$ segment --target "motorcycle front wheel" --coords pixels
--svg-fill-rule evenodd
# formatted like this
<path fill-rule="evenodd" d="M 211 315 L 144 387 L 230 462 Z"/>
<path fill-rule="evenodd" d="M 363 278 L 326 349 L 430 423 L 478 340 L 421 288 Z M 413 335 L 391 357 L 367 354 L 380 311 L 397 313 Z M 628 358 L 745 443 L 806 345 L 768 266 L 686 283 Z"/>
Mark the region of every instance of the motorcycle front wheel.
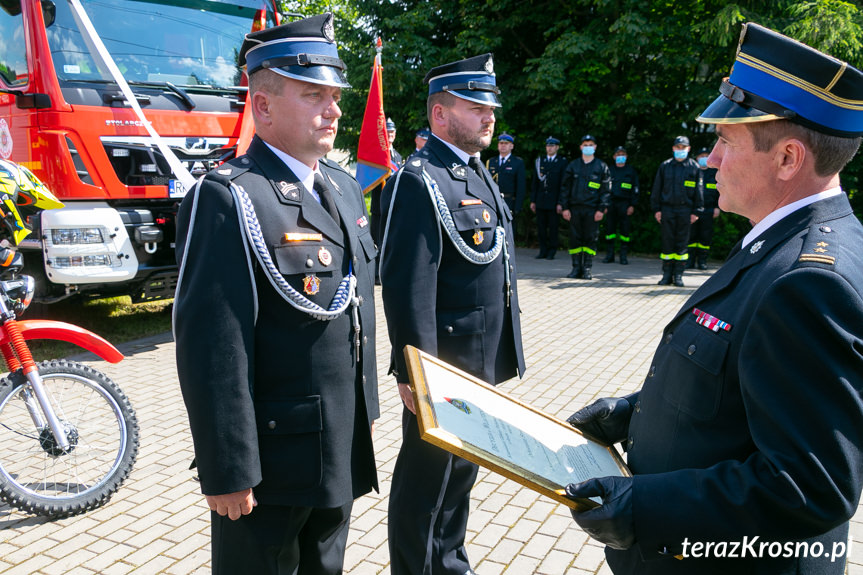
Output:
<path fill-rule="evenodd" d="M 48 426 L 37 427 L 28 408 L 38 407 L 29 384 L 19 372 L 0 380 L 0 497 L 12 506 L 27 512 L 50 517 L 61 517 L 80 514 L 105 504 L 129 475 L 137 455 L 139 440 L 139 429 L 134 411 L 128 399 L 116 383 L 105 375 L 83 364 L 62 360 L 52 360 L 38 364 L 38 370 L 53 408 L 63 427 L 70 445 L 68 449 L 60 448 Z"/>

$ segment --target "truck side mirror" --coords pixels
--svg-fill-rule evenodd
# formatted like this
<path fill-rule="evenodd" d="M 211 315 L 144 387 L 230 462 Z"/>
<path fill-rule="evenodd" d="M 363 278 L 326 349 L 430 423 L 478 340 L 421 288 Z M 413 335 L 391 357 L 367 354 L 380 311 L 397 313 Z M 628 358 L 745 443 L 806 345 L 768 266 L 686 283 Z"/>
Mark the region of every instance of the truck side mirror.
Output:
<path fill-rule="evenodd" d="M 43 16 L 44 24 L 46 28 L 52 26 L 55 21 L 56 17 L 56 7 L 55 3 L 51 0 L 41 0 L 41 4 Z"/>

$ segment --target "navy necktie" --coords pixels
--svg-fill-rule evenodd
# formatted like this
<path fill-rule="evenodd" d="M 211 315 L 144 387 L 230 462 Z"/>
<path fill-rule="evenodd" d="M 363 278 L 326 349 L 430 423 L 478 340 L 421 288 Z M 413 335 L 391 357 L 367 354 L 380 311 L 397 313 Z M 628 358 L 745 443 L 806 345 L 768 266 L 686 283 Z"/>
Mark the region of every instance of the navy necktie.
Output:
<path fill-rule="evenodd" d="M 320 197 L 320 203 L 330 215 L 337 224 L 340 225 L 340 216 L 330 189 L 321 173 L 315 173 L 313 187 Z"/>

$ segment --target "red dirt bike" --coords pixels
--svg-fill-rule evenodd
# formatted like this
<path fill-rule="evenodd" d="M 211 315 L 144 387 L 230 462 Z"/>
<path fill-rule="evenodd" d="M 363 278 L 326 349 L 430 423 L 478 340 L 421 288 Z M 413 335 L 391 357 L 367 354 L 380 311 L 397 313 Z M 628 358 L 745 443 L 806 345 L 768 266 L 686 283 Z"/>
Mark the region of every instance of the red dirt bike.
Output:
<path fill-rule="evenodd" d="M 0 335 L 0 350 L 8 368 L 9 374 L 0 380 L 0 498 L 22 511 L 53 517 L 76 515 L 103 505 L 129 475 L 137 455 L 139 440 L 139 427 L 131 404 L 118 385 L 105 375 L 81 363 L 64 360 L 34 362 L 26 340 L 53 339 L 73 343 L 112 363 L 118 362 L 124 357 L 113 345 L 97 335 L 71 324 L 47 320 L 16 320 L 31 302 L 35 285 L 32 277 L 20 275 L 24 259 L 14 248 L 29 232 L 21 215 L 62 206 L 44 186 L 25 168 L 0 159 Z"/>

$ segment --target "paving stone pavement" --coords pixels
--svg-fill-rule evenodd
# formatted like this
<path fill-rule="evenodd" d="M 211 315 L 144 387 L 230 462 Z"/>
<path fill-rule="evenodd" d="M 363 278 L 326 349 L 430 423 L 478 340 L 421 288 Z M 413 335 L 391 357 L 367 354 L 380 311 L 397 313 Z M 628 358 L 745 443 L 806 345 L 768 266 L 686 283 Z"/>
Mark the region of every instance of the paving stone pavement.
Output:
<path fill-rule="evenodd" d="M 77 517 L 49 521 L 0 505 L 0 574 L 161 574 L 210 573 L 209 514 L 188 466 L 192 456 L 192 445 L 174 366 L 175 348 L 169 333 L 122 346 L 127 359 L 114 366 L 85 355 L 78 358 L 110 375 L 128 393 L 141 423 L 141 449 L 131 477 L 106 506 Z M 564 279 L 570 265 L 565 254 L 552 261 L 533 259 L 534 251 L 517 250 L 524 344 L 528 369 L 524 379 L 503 383 L 501 389 L 545 412 L 563 418 L 595 398 L 625 394 L 639 388 L 663 326 L 681 304 L 714 271 L 687 273 L 685 289 L 655 286 L 661 268 L 657 260 L 630 257 L 631 265 L 595 263 L 593 281 Z M 475 570 L 482 575 L 609 575 L 600 546 L 588 538 L 573 522 L 566 508 L 500 476 L 481 469 L 474 491 L 466 546 Z M 377 423 L 375 439 L 381 492 L 360 498 L 355 504 L 346 558 L 347 575 L 389 574 L 386 510 L 392 471 L 400 442 L 401 406 L 393 379 L 385 375 L 390 351 L 382 312 L 378 301 L 378 363 L 381 379 L 381 418 Z M 859 511 L 852 524 L 852 536 L 859 543 L 851 549 L 848 574 L 863 575 L 863 515 Z"/>

